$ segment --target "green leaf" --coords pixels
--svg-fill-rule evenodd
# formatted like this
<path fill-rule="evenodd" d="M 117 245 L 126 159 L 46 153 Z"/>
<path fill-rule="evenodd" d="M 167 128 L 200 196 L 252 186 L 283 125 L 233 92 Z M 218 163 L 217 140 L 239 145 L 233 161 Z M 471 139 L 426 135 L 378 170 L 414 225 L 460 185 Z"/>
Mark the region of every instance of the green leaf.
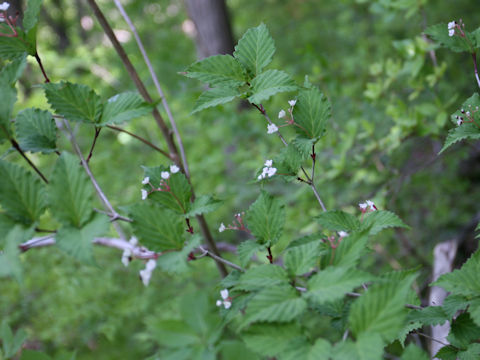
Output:
<path fill-rule="evenodd" d="M 54 152 L 56 149 L 56 125 L 51 113 L 47 111 L 38 109 L 31 108 L 22 111 L 19 113 L 15 122 L 15 127 L 18 140 L 20 147 L 25 151 L 48 153 Z"/>
<path fill-rule="evenodd" d="M 319 224 L 323 228 L 330 230 L 337 231 L 354 231 L 360 228 L 361 224 L 359 220 L 353 215 L 346 213 L 342 211 L 337 210 L 335 211 L 329 211 L 323 212 L 318 216 L 314 218 Z"/>
<path fill-rule="evenodd" d="M 262 289 L 266 287 L 278 285 L 283 284 L 288 284 L 289 280 L 287 274 L 285 270 L 279 266 L 271 264 L 264 264 L 252 268 L 246 271 L 240 278 L 235 288 L 237 290 L 242 290 L 249 291 Z"/>
<path fill-rule="evenodd" d="M 0 160 L 0 204 L 7 211 L 9 216 L 25 224 L 30 224 L 38 220 L 45 208 L 44 186 L 40 181 L 37 176 L 18 165 Z"/>
<path fill-rule="evenodd" d="M 458 311 L 463 310 L 465 310 L 470 303 L 464 296 L 458 295 L 454 295 L 450 294 L 443 302 L 442 307 L 444 311 L 448 317 L 450 319 L 454 317 Z"/>
<path fill-rule="evenodd" d="M 353 303 L 350 310 L 349 321 L 350 327 L 353 333 L 357 336 L 361 334 L 376 333 L 380 334 L 386 342 L 392 341 L 403 327 L 407 313 L 405 306 L 410 291 L 410 287 L 416 275 L 410 275 L 406 279 L 393 281 L 387 279 L 387 282 L 372 285 L 366 292 Z"/>
<path fill-rule="evenodd" d="M 29 52 L 28 44 L 27 44 L 18 37 L 10 37 L 0 36 L 0 59 L 7 60 L 14 60 L 25 56 L 25 53 Z"/>
<path fill-rule="evenodd" d="M 412 344 L 409 344 L 403 353 L 401 357 L 401 360 L 429 360 L 430 358 L 426 352 L 419 347 Z"/>
<path fill-rule="evenodd" d="M 311 139 L 298 135 L 295 139 L 291 141 L 291 143 L 297 150 L 301 155 L 304 160 L 308 158 L 312 153 L 313 148 L 314 144 L 319 140 L 316 138 Z"/>
<path fill-rule="evenodd" d="M 480 336 L 480 328 L 473 321 L 468 313 L 463 313 L 456 318 L 451 325 L 451 329 L 447 339 L 449 343 L 458 348 L 465 349 L 469 346 L 470 343 L 476 341 Z"/>
<path fill-rule="evenodd" d="M 364 219 L 362 223 L 362 229 L 369 229 L 369 234 L 374 235 L 386 228 L 394 227 L 398 227 L 409 228 L 397 215 L 389 211 L 381 210 L 377 210 L 367 214 Z"/>
<path fill-rule="evenodd" d="M 22 351 L 22 355 L 20 359 L 21 360 L 52 360 L 52 358 L 46 354 L 42 352 L 38 351 L 30 350 L 27 349 L 27 350 Z"/>
<path fill-rule="evenodd" d="M 473 49 L 470 48 L 469 41 L 475 48 L 476 40 L 470 33 L 466 32 L 468 39 L 467 39 L 456 34 L 453 36 L 449 36 L 449 32 L 447 24 L 437 24 L 429 27 L 425 30 L 425 34 L 429 35 L 434 41 L 447 48 L 455 52 L 472 52 Z"/>
<path fill-rule="evenodd" d="M 474 344 L 469 344 L 469 345 L 465 351 L 460 351 L 458 354 L 458 359 L 461 360 L 478 360 L 480 356 L 480 344 L 476 343 L 472 343 Z"/>
<path fill-rule="evenodd" d="M 329 360 L 331 355 L 332 347 L 330 343 L 326 340 L 321 338 L 316 340 L 314 345 L 311 348 L 308 355 L 307 360 Z"/>
<path fill-rule="evenodd" d="M 207 91 L 203 92 L 197 100 L 195 104 L 194 108 L 191 113 L 195 113 L 204 109 L 227 103 L 242 95 L 240 91 L 236 89 L 226 88 L 214 88 Z"/>
<path fill-rule="evenodd" d="M 329 267 L 320 271 L 309 279 L 307 287 L 307 292 L 303 295 L 316 304 L 321 304 L 337 300 L 343 298 L 346 293 L 351 291 L 362 284 L 372 280 L 373 276 L 367 273 L 355 269 L 343 267 Z"/>
<path fill-rule="evenodd" d="M 278 176 L 292 177 L 296 178 L 297 174 L 305 159 L 295 146 L 291 144 L 286 147 L 282 148 L 280 154 L 275 157 L 273 162 L 275 167 L 277 168 L 277 174 L 283 174 L 281 175 L 275 175 Z M 257 176 L 261 173 L 260 169 Z"/>
<path fill-rule="evenodd" d="M 253 240 L 248 240 L 239 244 L 238 248 L 237 246 L 237 251 L 239 258 L 241 266 L 243 267 L 247 266 L 249 262 L 250 262 L 253 255 L 260 251 L 265 249 L 264 245 L 259 244 Z"/>
<path fill-rule="evenodd" d="M 178 320 L 162 320 L 155 324 L 155 328 L 151 330 L 153 331 L 152 336 L 162 345 L 166 347 L 173 348 L 180 348 L 199 343 L 201 341 L 195 331 L 182 321 Z"/>
<path fill-rule="evenodd" d="M 480 250 L 477 250 L 463 265 L 461 269 L 454 270 L 453 272 L 440 276 L 438 280 L 429 286 L 439 286 L 454 295 L 472 296 L 476 296 L 480 295 L 480 279 L 478 275 L 480 272 Z"/>
<path fill-rule="evenodd" d="M 237 60 L 230 55 L 215 55 L 196 62 L 188 67 L 183 75 L 188 77 L 197 79 L 207 84 L 211 87 L 236 88 L 245 84 L 245 76 L 243 68 Z"/>
<path fill-rule="evenodd" d="M 119 124 L 145 115 L 151 113 L 153 106 L 145 101 L 135 92 L 126 92 L 124 93 L 118 94 L 110 98 L 104 105 L 102 115 L 99 121 L 99 125 L 103 126 L 106 125 Z"/>
<path fill-rule="evenodd" d="M 256 104 L 260 104 L 262 101 L 267 100 L 272 96 L 280 92 L 288 92 L 297 90 L 297 86 L 286 72 L 275 70 L 267 70 L 253 79 L 251 83 L 251 89 L 253 93 L 248 99 L 249 102 Z"/>
<path fill-rule="evenodd" d="M 248 227 L 256 238 L 257 241 L 262 244 L 269 244 L 268 246 L 274 245 L 279 239 L 282 233 L 285 220 L 285 212 L 283 206 L 280 201 L 267 193 L 262 191 L 256 201 L 252 204 L 247 212 L 246 217 Z"/>
<path fill-rule="evenodd" d="M 273 38 L 271 37 L 265 24 L 262 23 L 257 27 L 249 29 L 243 36 L 235 47 L 234 56 L 245 68 L 250 76 L 254 77 L 261 73 L 264 68 L 270 63 L 275 52 L 275 46 Z"/>
<path fill-rule="evenodd" d="M 235 340 L 222 340 L 219 346 L 221 350 L 220 357 L 221 355 L 221 359 L 238 360 L 243 360 L 247 359 L 252 360 L 260 360 L 253 352 L 246 348 L 245 343 Z"/>
<path fill-rule="evenodd" d="M 102 114 L 102 109 L 103 105 L 101 99 L 94 91 L 85 85 L 75 84 L 68 82 L 61 82 L 59 83 L 48 83 L 43 85 L 48 102 L 57 114 L 64 116 L 67 120 L 89 123 L 98 123 Z"/>
<path fill-rule="evenodd" d="M 478 297 L 471 300 L 468 309 L 468 311 L 472 319 L 477 326 L 480 326 L 480 298 Z"/>
<path fill-rule="evenodd" d="M 376 333 L 363 333 L 358 336 L 356 343 L 348 340 L 337 343 L 333 349 L 332 354 L 332 359 L 335 360 L 354 359 L 359 360 L 379 360 L 383 359 L 383 352 L 384 344 L 380 335 Z"/>
<path fill-rule="evenodd" d="M 415 321 L 417 322 L 410 323 L 404 326 L 402 330 L 398 333 L 397 339 L 404 348 L 405 346 L 405 342 L 408 335 L 412 331 L 422 327 L 423 325 L 419 321 Z"/>
<path fill-rule="evenodd" d="M 457 360 L 458 349 L 453 346 L 444 346 L 435 354 L 435 358 L 437 358 L 443 360 Z"/>
<path fill-rule="evenodd" d="M 295 130 L 302 136 L 313 139 L 323 136 L 326 130 L 326 125 L 331 116 L 331 107 L 327 98 L 316 88 L 312 88 L 300 91 L 298 99 L 293 111 L 293 115 L 296 123 Z"/>
<path fill-rule="evenodd" d="M 332 265 L 350 267 L 357 263 L 359 259 L 370 251 L 367 246 L 368 242 L 368 235 L 364 232 L 359 233 L 352 233 L 345 237 L 344 237 L 332 256 L 325 256 L 325 259 L 330 259 L 333 257 Z"/>
<path fill-rule="evenodd" d="M 288 285 L 279 285 L 275 286 L 269 286 L 255 295 L 251 301 L 248 304 L 243 323 L 243 325 L 259 321 L 272 322 L 289 322 L 302 314 L 306 309 L 307 305 L 305 300 L 299 296 L 298 292 L 292 287 Z"/>
<path fill-rule="evenodd" d="M 22 279 L 22 265 L 19 257 L 20 253 L 18 245 L 30 239 L 33 234 L 33 228 L 25 229 L 19 225 L 15 225 L 9 232 L 3 234 L 3 248 L 0 252 L 0 277 L 6 277 L 13 276 L 20 283 Z"/>
<path fill-rule="evenodd" d="M 198 215 L 212 212 L 218 209 L 224 202 L 216 199 L 209 195 L 203 195 L 198 197 L 197 197 L 191 206 L 189 211 L 185 215 L 186 218 L 191 218 Z"/>
<path fill-rule="evenodd" d="M 185 229 L 183 225 L 183 218 L 175 214 L 171 211 L 160 207 L 159 205 L 145 202 L 130 207 L 130 214 L 133 220 L 132 226 L 135 234 L 141 243 L 149 249 L 156 252 L 173 249 L 174 250 L 181 250 L 184 244 L 184 237 Z"/>
<path fill-rule="evenodd" d="M 108 231 L 109 225 L 108 217 L 98 214 L 92 220 L 79 228 L 68 224 L 61 227 L 56 234 L 56 242 L 59 248 L 69 255 L 73 257 L 80 262 L 86 264 L 94 264 L 93 251 L 93 243 L 94 238 L 103 235 Z"/>
<path fill-rule="evenodd" d="M 0 83 L 3 87 L 5 83 L 13 86 L 23 73 L 25 69 L 26 65 L 26 56 L 22 56 L 16 59 L 15 59 L 4 65 L 0 71 Z"/>
<path fill-rule="evenodd" d="M 165 185 L 161 186 L 159 184 L 164 184 L 168 185 L 169 191 L 154 191 L 148 195 L 148 199 L 153 201 L 159 204 L 163 207 L 167 208 L 179 214 L 183 215 L 188 213 L 190 209 L 191 187 L 184 174 L 180 172 L 174 173 L 170 173 L 168 168 L 164 166 L 159 166 L 157 167 L 143 167 L 145 172 L 145 176 L 150 178 L 150 182 L 156 189 L 161 188 L 165 189 Z M 165 180 L 161 177 L 162 172 L 169 172 L 169 178 Z M 149 192 L 151 190 L 149 185 L 146 186 Z"/>
<path fill-rule="evenodd" d="M 71 154 L 64 152 L 56 162 L 48 188 L 49 198 L 53 215 L 57 220 L 66 225 L 70 225 L 74 227 L 80 228 L 91 218 L 92 212 L 93 189 L 85 172 L 79 162 L 78 158 Z"/>
<path fill-rule="evenodd" d="M 38 21 L 40 10 L 42 4 L 42 0 L 28 0 L 27 4 L 27 8 L 24 14 L 22 24 L 25 32 L 27 33 L 32 29 L 34 28 Z"/>
<path fill-rule="evenodd" d="M 27 338 L 27 333 L 23 329 L 19 329 L 14 335 L 11 329 L 8 325 L 6 321 L 4 321 L 0 329 L 0 339 L 2 340 L 3 354 L 6 358 L 10 358 L 15 356 Z"/>
<path fill-rule="evenodd" d="M 285 254 L 284 259 L 285 266 L 290 274 L 299 276 L 308 272 L 316 265 L 319 259 L 320 253 L 322 252 L 320 240 L 316 239 L 318 240 L 307 242 L 297 246 L 289 246 Z"/>
<path fill-rule="evenodd" d="M 180 251 L 167 252 L 163 254 L 158 258 L 157 262 L 157 266 L 167 273 L 172 274 L 183 274 L 189 270 L 188 254 L 200 245 L 202 241 L 202 236 L 195 234 L 192 238 L 190 236 L 188 241 L 183 247 Z"/>
<path fill-rule="evenodd" d="M 480 129 L 473 124 L 465 123 L 450 130 L 449 131 L 447 138 L 443 147 L 439 153 L 440 154 L 452 145 L 457 142 L 462 140 L 467 139 L 475 140 L 480 139 Z"/>
<path fill-rule="evenodd" d="M 2 143 L 4 139 L 9 139 L 12 133 L 11 128 L 11 118 L 14 105 L 17 99 L 16 89 L 8 84 L 4 82 L 0 82 L 0 97 L 2 100 L 2 106 L 0 106 L 0 143 Z M 0 36 L 0 41 L 2 38 Z"/>
<path fill-rule="evenodd" d="M 300 328 L 293 324 L 260 324 L 250 327 L 249 329 L 242 337 L 247 347 L 260 354 L 263 356 L 273 357 L 285 351 L 289 348 L 289 342 L 301 335 Z"/>
<path fill-rule="evenodd" d="M 409 313 L 408 318 L 409 321 L 418 321 L 425 325 L 441 325 L 446 322 L 449 318 L 441 306 L 430 306 L 419 310 L 414 310 Z"/>

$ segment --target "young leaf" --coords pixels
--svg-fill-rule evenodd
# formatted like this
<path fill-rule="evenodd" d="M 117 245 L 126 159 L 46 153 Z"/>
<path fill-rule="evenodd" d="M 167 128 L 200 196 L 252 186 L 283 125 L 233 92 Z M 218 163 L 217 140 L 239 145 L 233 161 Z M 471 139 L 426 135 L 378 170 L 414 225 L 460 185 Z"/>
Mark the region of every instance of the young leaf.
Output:
<path fill-rule="evenodd" d="M 276 265 L 268 264 L 264 264 L 252 268 L 248 270 L 243 274 L 235 287 L 236 290 L 242 290 L 249 291 L 262 289 L 268 286 L 272 286 L 280 284 L 288 284 L 288 278 L 287 274 L 284 269 Z"/>
<path fill-rule="evenodd" d="M 22 56 L 18 58 L 11 61 L 3 67 L 0 71 L 0 82 L 1 86 L 5 86 L 2 84 L 7 84 L 13 86 L 22 74 L 26 66 L 26 56 Z"/>
<path fill-rule="evenodd" d="M 480 139 L 480 129 L 473 124 L 465 123 L 449 130 L 447 138 L 443 147 L 439 153 L 440 154 L 452 145 L 457 142 L 466 139 L 475 140 Z"/>
<path fill-rule="evenodd" d="M 361 226 L 360 221 L 354 215 L 337 210 L 338 211 L 327 211 L 322 213 L 315 218 L 321 227 L 329 230 L 338 231 L 354 231 L 358 230 Z"/>
<path fill-rule="evenodd" d="M 185 230 L 183 226 L 183 218 L 175 214 L 171 211 L 167 209 L 162 209 L 159 205 L 150 203 L 143 202 L 132 206 L 130 210 L 130 214 L 133 220 L 132 226 L 135 234 L 138 238 L 140 242 L 150 250 L 158 252 L 166 250 L 181 250 L 184 244 L 184 236 Z"/>
<path fill-rule="evenodd" d="M 285 212 L 282 203 L 267 193 L 263 191 L 254 203 L 250 206 L 246 216 L 247 224 L 252 233 L 256 238 L 259 243 L 274 245 L 280 237 L 283 230 L 285 216 Z"/>
<path fill-rule="evenodd" d="M 237 246 L 237 251 L 239 258 L 241 266 L 243 267 L 247 266 L 249 262 L 250 262 L 253 255 L 257 253 L 257 252 L 265 249 L 265 247 L 264 246 L 259 244 L 253 240 L 248 240 L 239 244 L 238 248 Z"/>
<path fill-rule="evenodd" d="M 43 85 L 48 102 L 55 111 L 69 120 L 90 123 L 98 123 L 102 113 L 102 102 L 100 98 L 94 91 L 85 85 L 75 84 L 63 81 L 59 83 L 48 83 Z"/>
<path fill-rule="evenodd" d="M 298 136 L 293 140 L 292 140 L 291 144 L 295 145 L 294 146 L 301 155 L 304 160 L 308 158 L 312 153 L 313 148 L 314 144 L 318 141 L 318 138 L 313 138 L 313 139 L 302 137 L 304 136 Z"/>
<path fill-rule="evenodd" d="M 337 300 L 342 298 L 346 293 L 351 291 L 364 283 L 371 281 L 374 278 L 370 274 L 350 268 L 342 267 L 329 267 L 323 270 L 322 270 L 309 279 L 307 287 L 307 292 L 303 295 L 316 304 L 320 304 Z"/>
<path fill-rule="evenodd" d="M 191 218 L 197 215 L 208 213 L 212 212 L 218 209 L 224 202 L 216 199 L 209 195 L 203 195 L 196 198 L 194 202 L 190 207 L 190 209 L 184 216 L 187 218 Z"/>
<path fill-rule="evenodd" d="M 95 237 L 103 235 L 108 231 L 109 225 L 108 217 L 97 214 L 92 220 L 80 228 L 69 225 L 62 226 L 56 233 L 56 242 L 59 248 L 69 255 L 73 257 L 80 262 L 86 264 L 94 264 L 93 251 L 93 245 L 92 243 Z"/>
<path fill-rule="evenodd" d="M 32 29 L 34 28 L 38 21 L 38 19 L 42 2 L 42 0 L 28 0 L 27 4 L 27 8 L 24 14 L 23 20 L 22 24 L 23 24 L 24 31 L 27 33 Z"/>
<path fill-rule="evenodd" d="M 44 186 L 37 177 L 19 165 L 0 160 L 0 205 L 7 211 L 9 216 L 25 224 L 30 224 L 34 222 L 38 219 L 45 209 Z"/>
<path fill-rule="evenodd" d="M 247 347 L 264 356 L 273 357 L 285 351 L 289 348 L 289 342 L 301 335 L 301 330 L 296 324 L 261 324 L 250 327 L 249 330 L 242 337 Z"/>
<path fill-rule="evenodd" d="M 92 214 L 93 189 L 88 179 L 86 174 L 80 164 L 78 158 L 71 154 L 64 152 L 56 162 L 48 188 L 49 197 L 50 203 L 54 217 L 63 224 L 72 226 L 80 229 L 90 218 Z"/>
<path fill-rule="evenodd" d="M 331 107 L 327 98 L 316 88 L 311 88 L 300 91 L 298 99 L 293 112 L 295 123 L 298 124 L 294 126 L 298 134 L 311 139 L 322 137 L 326 130 L 326 124 L 331 116 Z"/>
<path fill-rule="evenodd" d="M 0 107 L 0 143 L 2 143 L 4 139 L 9 139 L 11 136 L 11 118 L 13 107 L 16 101 L 16 89 L 9 84 L 5 82 L 0 82 L 0 97 L 2 100 L 2 104 Z"/>
<path fill-rule="evenodd" d="M 148 114 L 152 111 L 153 107 L 152 105 L 146 102 L 135 92 L 127 92 L 118 94 L 112 97 L 105 103 L 99 125 L 103 126 L 106 125 L 119 124 Z"/>
<path fill-rule="evenodd" d="M 193 109 L 192 114 L 210 107 L 213 107 L 222 104 L 227 103 L 242 95 L 240 91 L 236 89 L 226 88 L 214 88 L 207 91 L 203 92 L 197 100 Z"/>
<path fill-rule="evenodd" d="M 253 93 L 248 99 L 248 101 L 255 104 L 259 104 L 263 101 L 268 100 L 272 96 L 280 92 L 297 91 L 297 86 L 286 72 L 275 70 L 267 70 L 253 79 L 251 83 L 251 88 Z"/>
<path fill-rule="evenodd" d="M 426 29 L 425 34 L 429 35 L 431 38 L 441 45 L 455 52 L 471 52 L 474 50 L 470 47 L 469 43 L 476 47 L 476 39 L 470 33 L 466 32 L 467 39 L 457 34 L 453 36 L 449 36 L 449 30 L 447 24 L 442 23 L 431 26 Z"/>
<path fill-rule="evenodd" d="M 234 56 L 245 68 L 250 76 L 254 77 L 261 73 L 264 68 L 270 63 L 275 52 L 275 46 L 273 38 L 271 37 L 265 24 L 261 23 L 258 27 L 249 29 L 243 36 L 235 47 Z"/>
<path fill-rule="evenodd" d="M 302 314 L 306 309 L 307 305 L 305 300 L 299 296 L 297 292 L 293 287 L 286 285 L 279 285 L 275 286 L 269 286 L 254 296 L 252 300 L 248 303 L 243 325 L 246 325 L 257 321 L 274 322 L 289 322 Z"/>
<path fill-rule="evenodd" d="M 18 141 L 22 150 L 26 151 L 48 153 L 54 152 L 56 149 L 56 126 L 51 113 L 47 111 L 38 109 L 31 108 L 22 111 L 19 113 L 15 122 L 15 127 Z"/>
<path fill-rule="evenodd" d="M 378 210 L 370 213 L 366 215 L 362 224 L 361 228 L 366 230 L 369 229 L 369 234 L 374 235 L 386 228 L 397 227 L 410 228 L 404 224 L 402 220 L 395 214 L 389 211 L 382 210 Z"/>
<path fill-rule="evenodd" d="M 230 88 L 236 88 L 245 84 L 245 76 L 243 68 L 237 60 L 230 55 L 214 55 L 199 61 L 189 66 L 183 74 L 188 77 L 197 79 L 207 84 L 211 87 Z"/>

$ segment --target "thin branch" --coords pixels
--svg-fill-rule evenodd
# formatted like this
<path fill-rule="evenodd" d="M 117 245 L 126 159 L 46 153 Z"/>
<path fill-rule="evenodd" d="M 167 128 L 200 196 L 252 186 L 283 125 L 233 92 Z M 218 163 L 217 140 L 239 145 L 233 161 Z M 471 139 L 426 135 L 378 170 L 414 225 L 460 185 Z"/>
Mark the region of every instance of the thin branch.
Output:
<path fill-rule="evenodd" d="M 33 169 L 41 178 L 47 185 L 49 183 L 47 179 L 43 174 L 36 166 L 27 156 L 20 147 L 16 140 L 12 138 L 10 138 L 10 141 L 13 147 L 14 147 Z"/>
<path fill-rule="evenodd" d="M 479 78 L 477 62 L 476 53 L 474 52 L 470 55 L 472 55 L 472 57 L 474 65 L 474 70 L 475 76 L 477 83 L 477 84 L 480 88 L 480 78 Z"/>
<path fill-rule="evenodd" d="M 429 340 L 434 341 L 441 344 L 445 346 L 449 346 L 450 344 L 443 342 L 428 335 L 417 331 L 415 331 L 415 333 L 426 338 L 431 339 Z"/>
<path fill-rule="evenodd" d="M 110 217 L 110 221 L 113 222 L 119 220 L 127 222 L 133 222 L 133 220 L 127 217 L 119 215 L 120 214 L 112 214 L 102 210 L 95 208 L 93 210 L 99 213 L 104 214 Z"/>
<path fill-rule="evenodd" d="M 107 127 L 111 129 L 116 131 L 125 133 L 138 140 L 142 142 L 160 153 L 169 159 L 172 160 L 172 159 L 169 154 L 165 151 L 161 149 L 149 141 L 135 134 L 121 128 L 111 125 L 107 125 Z"/>
<path fill-rule="evenodd" d="M 161 99 L 164 108 L 166 112 L 168 117 L 177 141 L 186 177 L 190 179 L 190 175 L 186 156 L 185 151 L 182 140 L 175 121 L 165 96 L 152 65 L 150 60 L 135 26 L 125 10 L 119 0 L 114 0 L 117 7 L 133 33 L 138 46 L 146 64 L 148 68 L 152 79 L 156 89 Z"/>
<path fill-rule="evenodd" d="M 225 259 L 224 259 L 210 251 L 206 249 L 202 246 L 199 246 L 199 248 L 202 252 L 202 256 L 208 256 L 212 258 L 218 262 L 220 262 L 232 268 L 242 272 L 245 272 L 245 269 Z"/>
<path fill-rule="evenodd" d="M 45 83 L 49 83 L 50 81 L 50 80 L 47 75 L 44 68 L 41 60 L 37 52 L 36 51 L 34 56 L 38 64 L 45 79 Z"/>
<path fill-rule="evenodd" d="M 95 125 L 95 132 L 93 141 L 87 158 L 86 161 L 88 164 L 93 154 L 93 151 L 95 147 L 97 139 L 100 133 L 102 128 L 100 127 L 96 127 Z"/>

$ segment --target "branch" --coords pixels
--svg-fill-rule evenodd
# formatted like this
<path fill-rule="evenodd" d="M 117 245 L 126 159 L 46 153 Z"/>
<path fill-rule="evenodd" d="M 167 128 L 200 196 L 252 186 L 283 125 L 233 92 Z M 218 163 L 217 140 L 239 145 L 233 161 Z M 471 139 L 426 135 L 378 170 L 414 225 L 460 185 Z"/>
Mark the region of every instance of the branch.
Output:
<path fill-rule="evenodd" d="M 203 246 L 199 246 L 199 248 L 202 252 L 202 255 L 200 256 L 208 256 L 212 258 L 218 262 L 220 262 L 230 267 L 242 272 L 245 272 L 245 269 L 227 260 L 226 260 L 204 248 Z"/>
<path fill-rule="evenodd" d="M 96 127 L 95 125 L 95 132 L 93 141 L 87 158 L 86 161 L 88 164 L 93 154 L 93 151 L 95 147 L 97 139 L 100 133 L 102 128 L 100 127 Z"/>
<path fill-rule="evenodd" d="M 472 55 L 472 57 L 474 65 L 474 70 L 475 76 L 477 83 L 477 84 L 480 88 L 480 79 L 479 77 L 477 64 L 476 53 L 474 52 L 470 55 Z"/>
<path fill-rule="evenodd" d="M 36 166 L 26 155 L 20 147 L 16 140 L 12 138 L 10 138 L 10 141 L 13 147 L 14 147 L 33 169 L 41 178 L 47 185 L 49 183 L 47 179 L 43 174 Z"/>

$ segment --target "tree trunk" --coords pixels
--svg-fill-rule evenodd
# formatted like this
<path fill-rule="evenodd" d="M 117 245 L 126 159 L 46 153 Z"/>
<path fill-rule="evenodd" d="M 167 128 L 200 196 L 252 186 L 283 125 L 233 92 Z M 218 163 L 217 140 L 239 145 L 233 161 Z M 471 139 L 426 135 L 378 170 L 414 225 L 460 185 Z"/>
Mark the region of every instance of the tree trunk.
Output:
<path fill-rule="evenodd" d="M 226 7 L 225 0 L 185 0 L 188 13 L 196 28 L 196 39 L 197 56 L 199 59 L 218 54 L 232 54 L 234 50 L 234 43 L 229 15 Z"/>

